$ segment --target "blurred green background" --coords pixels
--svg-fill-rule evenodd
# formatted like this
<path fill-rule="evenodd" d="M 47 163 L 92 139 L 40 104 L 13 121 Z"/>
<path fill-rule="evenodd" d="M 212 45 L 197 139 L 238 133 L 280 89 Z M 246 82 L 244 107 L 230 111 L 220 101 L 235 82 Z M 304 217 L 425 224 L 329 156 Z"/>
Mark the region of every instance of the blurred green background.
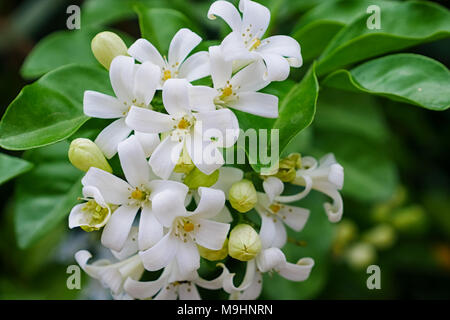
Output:
<path fill-rule="evenodd" d="M 289 150 L 319 156 L 325 151 L 332 151 L 345 168 L 344 207 L 344 218 L 338 225 L 332 225 L 327 221 L 321 205 L 323 200 L 317 193 L 300 204 L 312 209 L 311 218 L 303 231 L 289 242 L 285 250 L 290 261 L 297 260 L 300 246 L 302 256 L 312 255 L 317 262 L 309 281 L 302 283 L 287 282 L 275 275 L 266 277 L 262 299 L 450 299 L 450 180 L 449 176 L 450 116 L 449 111 L 438 113 L 372 96 L 327 89 L 320 93 L 314 124 L 301 133 L 290 146 Z M 74 263 L 73 254 L 80 249 L 90 249 L 100 255 L 104 254 L 96 244 L 98 235 L 69 230 L 65 219 L 46 236 L 26 249 L 19 248 L 14 235 L 14 205 L 16 180 L 1 185 L 0 224 L 0 299 L 94 299 L 109 298 L 108 294 L 95 280 L 91 281 L 83 274 L 82 290 L 68 290 L 66 286 L 66 267 Z M 57 30 L 66 30 L 67 6 L 74 4 L 82 7 L 82 33 L 85 21 L 89 21 L 93 29 L 104 25 L 121 31 L 135 39 L 139 37 L 139 27 L 131 5 L 138 1 L 108 1 L 117 5 L 105 5 L 105 0 L 74 1 L 52 0 L 2 1 L 0 3 L 0 101 L 1 115 L 23 86 L 32 82 L 33 75 L 21 69 L 26 57 L 39 41 Z M 205 17 L 211 1 L 177 0 L 168 1 L 148 0 L 143 2 L 156 7 L 170 7 L 182 11 L 204 35 L 209 40 L 218 39 L 228 32 L 224 24 L 218 20 L 213 23 Z M 325 1 L 313 0 L 268 0 L 260 2 L 271 7 L 274 22 L 268 32 L 276 34 L 290 34 L 299 20 L 308 10 Z M 450 62 L 450 40 L 446 39 L 412 48 L 406 51 L 429 56 L 448 66 Z M 369 290 L 366 285 L 367 276 L 366 267 L 371 264 L 379 265 L 381 270 L 381 290 Z M 311 59 L 306 59 L 304 67 L 294 73 L 294 78 L 300 78 Z M 67 47 L 67 61 L 72 61 L 72 51 Z M 1 151 L 11 155 L 20 156 L 21 152 Z M 205 298 L 218 296 L 205 293 Z"/>

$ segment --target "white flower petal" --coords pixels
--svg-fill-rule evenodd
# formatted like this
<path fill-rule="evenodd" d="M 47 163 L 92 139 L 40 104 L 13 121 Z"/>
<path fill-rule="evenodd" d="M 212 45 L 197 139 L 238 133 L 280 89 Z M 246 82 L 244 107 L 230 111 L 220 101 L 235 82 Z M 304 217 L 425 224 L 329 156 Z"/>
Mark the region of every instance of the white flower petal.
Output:
<path fill-rule="evenodd" d="M 298 42 L 293 38 L 288 36 L 282 35 L 277 35 L 264 39 L 261 44 L 257 51 L 261 53 L 269 53 L 278 55 L 286 57 L 291 67 L 300 67 L 302 64 L 302 59 L 300 46 Z"/>
<path fill-rule="evenodd" d="M 248 0 L 241 0 L 239 4 L 239 9 L 243 12 L 242 25 L 242 29 L 249 28 L 251 34 L 255 37 L 261 38 L 264 34 L 269 24 L 270 20 L 270 12 L 268 8 L 256 2 Z"/>
<path fill-rule="evenodd" d="M 127 279 L 124 284 L 124 288 L 127 293 L 134 298 L 139 299 L 148 299 L 152 297 L 158 293 L 161 289 L 167 285 L 167 280 L 168 274 L 171 270 L 169 268 L 165 268 L 163 272 L 157 280 L 151 281 L 137 281 L 130 278 Z"/>
<path fill-rule="evenodd" d="M 230 82 L 234 89 L 236 87 L 238 92 L 255 92 L 260 90 L 267 86 L 270 82 L 263 79 L 264 75 L 266 71 L 266 67 L 262 61 L 263 60 L 258 60 L 248 65 L 242 69 L 234 75 L 230 81 Z"/>
<path fill-rule="evenodd" d="M 186 59 L 181 65 L 179 71 L 178 78 L 182 78 L 187 80 L 190 82 L 203 78 L 209 75 L 210 73 L 209 53 L 205 51 L 201 51 L 194 54 Z"/>
<path fill-rule="evenodd" d="M 202 40 L 200 36 L 190 30 L 186 28 L 182 28 L 175 34 L 170 44 L 168 55 L 168 59 L 169 65 L 173 65 L 180 64 L 185 60 L 187 56 Z"/>
<path fill-rule="evenodd" d="M 200 112 L 214 111 L 216 108 L 214 103 L 214 99 L 217 94 L 217 90 L 206 86 L 190 86 L 189 89 L 189 96 L 190 108 L 195 111 Z"/>
<path fill-rule="evenodd" d="M 132 227 L 123 247 L 122 250 L 118 251 L 112 250 L 111 251 L 115 258 L 121 261 L 137 253 L 138 251 L 138 228 L 136 227 Z"/>
<path fill-rule="evenodd" d="M 196 245 L 191 241 L 183 242 L 179 241 L 179 247 L 176 255 L 178 270 L 181 276 L 187 275 L 198 269 L 200 266 L 200 256 Z"/>
<path fill-rule="evenodd" d="M 221 211 L 224 206 L 225 202 L 225 196 L 224 191 L 212 188 L 201 187 L 197 189 L 200 196 L 200 200 L 195 210 L 192 214 L 200 218 L 211 218 L 217 215 Z"/>
<path fill-rule="evenodd" d="M 275 227 L 275 223 L 272 217 L 264 212 L 266 210 L 262 210 L 259 206 L 254 207 L 260 215 L 261 217 L 261 227 L 259 232 L 262 248 L 268 248 L 272 247 L 272 244 L 275 237 L 276 228 Z"/>
<path fill-rule="evenodd" d="M 159 144 L 160 143 L 160 139 L 158 134 L 150 133 L 145 133 L 137 131 L 136 130 L 134 134 L 139 141 L 144 151 L 146 158 L 150 157 L 150 156 Z"/>
<path fill-rule="evenodd" d="M 203 136 L 203 140 L 208 140 L 213 137 L 218 138 L 215 142 L 216 142 L 217 146 L 226 148 L 230 147 L 234 145 L 237 139 L 237 135 L 230 134 L 230 130 L 233 132 L 239 130 L 234 120 L 234 114 L 227 108 L 213 111 L 203 112 L 196 114 L 196 129 L 201 127 Z M 236 139 L 230 139 L 227 137 L 234 137 L 235 135 Z"/>
<path fill-rule="evenodd" d="M 138 107 L 132 106 L 126 118 L 126 124 L 131 128 L 138 131 L 146 133 L 154 133 L 154 134 L 168 131 L 173 128 L 174 122 L 171 116 L 151 110 Z"/>
<path fill-rule="evenodd" d="M 139 103 L 143 103 L 147 106 L 149 105 L 153 98 L 156 90 L 160 83 L 161 71 L 160 67 L 157 66 L 150 62 L 145 62 L 142 64 L 137 66 L 135 75 L 134 80 L 134 97 Z"/>
<path fill-rule="evenodd" d="M 196 225 L 194 232 L 195 241 L 200 245 L 211 250 L 219 250 L 222 248 L 230 227 L 230 225 L 228 224 L 213 221 L 204 219 L 197 219 L 195 223 L 201 226 L 199 227 Z"/>
<path fill-rule="evenodd" d="M 247 262 L 246 271 L 244 278 L 241 284 L 237 287 L 233 284 L 234 273 L 229 273 L 228 270 L 224 264 L 221 263 L 217 266 L 221 266 L 227 273 L 225 277 L 224 276 L 223 287 L 224 291 L 230 294 L 245 290 L 246 289 L 251 286 L 254 280 L 257 273 L 257 269 L 255 260 L 254 259 Z"/>
<path fill-rule="evenodd" d="M 227 200 L 228 198 L 228 192 L 232 185 L 237 182 L 243 179 L 244 174 L 243 171 L 237 168 L 231 167 L 221 167 L 219 170 L 219 177 L 217 181 L 211 188 L 218 189 L 219 189 L 225 192 L 226 196 Z"/>
<path fill-rule="evenodd" d="M 177 163 L 181 153 L 183 146 L 184 141 L 179 142 L 179 140 L 173 141 L 169 135 L 162 141 L 154 151 L 150 158 L 149 163 L 152 169 L 155 174 L 163 179 L 168 179 Z"/>
<path fill-rule="evenodd" d="M 181 300 L 200 300 L 201 298 L 195 285 L 190 282 L 186 283 L 182 283 L 179 287 L 178 292 L 180 301 Z"/>
<path fill-rule="evenodd" d="M 119 143 L 127 138 L 131 134 L 132 129 L 127 126 L 124 118 L 119 118 L 121 119 L 116 120 L 106 127 L 100 133 L 94 141 L 100 149 L 104 154 L 106 158 L 111 159 L 117 152 L 117 147 Z"/>
<path fill-rule="evenodd" d="M 188 152 L 189 155 L 196 167 L 202 172 L 208 175 L 212 174 L 216 170 L 220 168 L 224 163 L 223 154 L 217 149 L 216 144 L 212 141 L 203 141 L 203 134 L 195 133 L 193 137 L 190 135 L 186 137 L 185 141 Z M 197 121 L 196 126 L 202 125 Z"/>
<path fill-rule="evenodd" d="M 150 168 L 145 156 L 144 152 L 138 140 L 135 136 L 132 136 L 122 142 L 118 145 L 118 149 L 119 157 L 122 169 L 129 184 L 133 187 L 138 187 L 140 188 L 148 183 L 150 175 Z"/>
<path fill-rule="evenodd" d="M 184 199 L 179 198 L 174 196 L 173 192 L 169 191 L 164 191 L 166 192 L 161 192 L 154 196 L 152 202 L 152 210 L 155 215 L 160 223 L 167 227 L 171 226 L 175 218 L 181 216 L 186 216 L 187 214 L 186 208 L 184 206 Z"/>
<path fill-rule="evenodd" d="M 210 46 L 209 49 L 210 62 L 211 70 L 211 75 L 214 87 L 214 88 L 219 89 L 225 87 L 227 83 L 231 78 L 232 72 L 232 62 L 225 59 L 222 53 L 221 46 Z"/>
<path fill-rule="evenodd" d="M 134 58 L 138 61 L 142 63 L 148 61 L 162 68 L 166 65 L 161 55 L 155 47 L 147 40 L 142 38 L 135 41 L 133 45 L 128 49 L 128 53 Z"/>
<path fill-rule="evenodd" d="M 275 177 L 268 177 L 263 183 L 263 187 L 268 197 L 270 202 L 274 201 L 275 197 L 281 195 L 284 189 L 284 185 L 282 181 L 279 179 Z"/>
<path fill-rule="evenodd" d="M 229 210 L 225 205 L 222 209 L 215 217 L 214 217 L 210 219 L 217 222 L 226 223 L 231 223 L 233 220 L 233 218 Z"/>
<path fill-rule="evenodd" d="M 229 273 L 227 269 L 224 268 L 221 274 L 221 275 L 214 279 L 210 280 L 206 280 L 202 278 L 197 275 L 197 277 L 195 280 L 195 284 L 199 286 L 200 287 L 211 290 L 214 290 L 222 288 L 224 280 Z"/>
<path fill-rule="evenodd" d="M 296 263 L 298 264 L 287 263 L 283 266 L 279 268 L 279 274 L 285 278 L 292 281 L 302 281 L 306 280 L 309 276 L 312 269 L 314 265 L 314 260 L 310 258 L 302 258 Z"/>
<path fill-rule="evenodd" d="M 100 192 L 97 187 L 91 186 L 84 186 L 82 190 L 83 196 L 86 198 L 92 198 L 100 205 L 105 208 L 109 207 L 108 206 Z"/>
<path fill-rule="evenodd" d="M 280 219 L 277 219 L 275 223 L 275 234 L 272 246 L 277 248 L 281 248 L 286 244 L 287 240 L 287 234 L 286 229 L 284 225 Z"/>
<path fill-rule="evenodd" d="M 278 97 L 269 94 L 257 92 L 243 92 L 239 94 L 239 99 L 234 103 L 229 106 L 233 108 L 247 113 L 248 113 L 263 117 L 270 118 L 278 118 Z"/>
<path fill-rule="evenodd" d="M 68 222 L 69 220 L 69 227 L 70 229 L 84 225 L 85 225 L 85 222 L 87 219 L 85 211 L 82 210 L 85 204 L 78 204 L 73 207 L 69 215 Z"/>
<path fill-rule="evenodd" d="M 168 79 L 163 86 L 163 90 L 162 94 L 164 106 L 168 113 L 173 116 L 180 116 L 190 111 L 189 92 L 190 83 L 185 79 Z"/>
<path fill-rule="evenodd" d="M 122 250 L 130 232 L 132 225 L 136 215 L 139 208 L 136 206 L 132 206 L 122 205 L 114 211 L 104 229 L 102 233 L 101 241 L 104 246 L 114 250 L 118 251 Z"/>
<path fill-rule="evenodd" d="M 335 186 L 329 183 L 317 183 L 312 187 L 316 190 L 321 192 L 325 194 L 333 199 L 333 203 L 325 203 L 324 208 L 328 217 L 329 221 L 335 223 L 340 221 L 342 217 L 343 211 L 343 201 L 341 196 L 339 192 L 335 188 Z"/>
<path fill-rule="evenodd" d="M 286 258 L 282 251 L 278 248 L 269 248 L 261 251 L 261 252 L 257 257 L 257 263 L 258 269 L 262 272 L 267 272 L 281 265 L 282 265 L 286 264 Z"/>
<path fill-rule="evenodd" d="M 267 71 L 262 79 L 269 81 L 282 81 L 286 80 L 289 75 L 290 71 L 290 67 L 289 63 L 287 59 L 280 55 L 275 54 L 271 53 L 260 53 L 266 65 Z"/>
<path fill-rule="evenodd" d="M 133 83 L 135 68 L 134 59 L 131 57 L 121 56 L 117 56 L 112 60 L 109 71 L 110 75 L 110 79 L 112 87 L 117 97 L 122 103 L 125 102 L 130 103 L 133 99 Z"/>
<path fill-rule="evenodd" d="M 295 206 L 283 205 L 278 213 L 278 216 L 283 217 L 283 222 L 296 231 L 301 231 L 306 223 L 308 219 L 310 212 L 308 209 L 297 207 Z"/>
<path fill-rule="evenodd" d="M 176 238 L 173 237 L 170 230 L 159 242 L 152 247 L 146 250 L 139 253 L 145 268 L 150 271 L 155 271 L 165 267 L 172 261 L 177 253 L 179 242 Z"/>
<path fill-rule="evenodd" d="M 138 240 L 139 250 L 143 251 L 151 247 L 161 240 L 163 236 L 163 227 L 156 217 L 155 215 L 149 207 L 145 206 L 141 212 L 139 224 L 139 231 Z"/>
<path fill-rule="evenodd" d="M 91 117 L 107 119 L 111 119 L 123 117 L 124 114 L 127 110 L 127 106 L 120 102 L 117 98 L 101 93 L 93 91 L 85 91 L 83 101 L 83 110 L 86 115 Z"/>
<path fill-rule="evenodd" d="M 155 300 L 176 300 L 178 296 L 178 286 L 172 285 L 174 284 L 170 284 L 167 286 L 163 287 L 163 288 L 157 295 L 154 299 Z"/>
<path fill-rule="evenodd" d="M 128 183 L 117 177 L 109 173 L 95 167 L 91 167 L 81 181 L 84 186 L 93 186 L 97 188 L 101 193 L 107 203 L 118 204 L 116 205 L 127 203 L 130 190 L 131 189 Z"/>
<path fill-rule="evenodd" d="M 228 35 L 224 38 L 220 46 L 222 51 L 223 56 L 227 61 L 244 60 L 251 60 L 255 59 L 258 55 L 257 53 L 252 53 L 246 48 L 242 39 L 241 33 L 233 31 Z"/>
<path fill-rule="evenodd" d="M 236 31 L 240 31 L 241 27 L 241 17 L 237 9 L 230 2 L 226 1 L 214 1 L 210 7 L 208 13 L 208 18 L 212 20 L 216 19 L 217 16 L 220 17 L 230 26 L 232 30 Z"/>
<path fill-rule="evenodd" d="M 258 298 L 261 293 L 262 289 L 262 280 L 263 280 L 261 272 L 257 270 L 253 281 L 250 286 L 239 295 L 239 300 L 254 300 Z"/>

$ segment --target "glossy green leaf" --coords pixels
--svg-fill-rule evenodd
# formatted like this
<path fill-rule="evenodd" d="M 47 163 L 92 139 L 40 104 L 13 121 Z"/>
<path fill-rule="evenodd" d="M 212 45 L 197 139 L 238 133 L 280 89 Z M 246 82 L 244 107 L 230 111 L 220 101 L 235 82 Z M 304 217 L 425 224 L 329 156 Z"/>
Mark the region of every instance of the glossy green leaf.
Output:
<path fill-rule="evenodd" d="M 138 5 L 135 7 L 138 15 L 140 28 L 142 37 L 148 40 L 159 49 L 162 55 L 167 54 L 171 40 L 177 31 L 182 28 L 188 28 L 195 32 L 197 31 L 194 26 L 186 16 L 180 12 L 172 9 L 162 8 L 150 8 L 142 5 Z"/>
<path fill-rule="evenodd" d="M 26 172 L 30 170 L 33 166 L 31 163 L 25 160 L 7 155 L 0 152 L 0 185 Z"/>
<path fill-rule="evenodd" d="M 333 39 L 322 54 L 317 66 L 317 74 L 321 75 L 359 61 L 389 52 L 396 51 L 417 45 L 421 43 L 428 42 L 446 37 L 450 34 L 450 12 L 437 4 L 429 2 L 410 1 L 406 2 L 387 2 L 379 4 L 381 12 L 381 29 L 369 29 L 366 24 L 371 14 L 367 14 L 357 19 L 352 23 L 341 30 Z"/>
<path fill-rule="evenodd" d="M 445 110 L 450 107 L 450 71 L 442 64 L 430 58 L 424 56 L 413 54 L 395 54 L 373 60 L 365 63 L 349 71 L 345 70 L 339 70 L 329 75 L 324 81 L 324 85 L 349 90 L 357 90 L 390 98 L 394 100 L 408 103 L 429 109 L 440 111 Z"/>
<path fill-rule="evenodd" d="M 0 123 L 0 146 L 6 149 L 15 150 L 22 150 L 44 146 L 64 139 L 70 136 L 89 118 L 83 114 L 82 103 L 84 90 L 93 90 L 105 93 L 112 94 L 107 72 L 104 69 L 70 65 L 52 71 L 34 83 L 23 88 L 17 97 L 9 106 Z"/>
<path fill-rule="evenodd" d="M 389 137 L 389 130 L 377 102 L 377 98 L 363 93 L 348 92 L 331 88 L 324 88 L 319 95 L 314 123 L 314 128 L 324 133 L 337 132 L 349 133 L 358 136 L 362 136 L 377 142 L 381 142 L 386 141 Z"/>
<path fill-rule="evenodd" d="M 327 132 L 320 135 L 316 135 L 313 148 L 309 153 L 318 157 L 330 152 L 334 153 L 337 160 L 344 168 L 344 186 L 342 192 L 345 196 L 367 202 L 373 202 L 386 200 L 390 198 L 398 185 L 398 175 L 395 165 L 386 153 L 379 151 L 387 149 L 386 145 L 374 144 L 356 134 L 348 134 L 336 132 L 331 133 Z"/>
<path fill-rule="evenodd" d="M 15 193 L 15 204 L 14 208 L 16 236 L 19 247 L 24 248 L 30 246 L 60 223 L 68 214 L 77 201 L 77 197 L 81 195 L 81 185 L 80 180 L 83 173 L 72 166 L 68 160 L 67 154 L 70 143 L 64 141 L 54 145 L 34 150 L 27 151 L 23 157 L 27 160 L 32 161 L 35 165 L 34 169 L 28 173 L 18 178 Z"/>
<path fill-rule="evenodd" d="M 271 130 L 279 130 L 279 137 L 278 146 L 280 155 L 289 143 L 297 134 L 310 125 L 314 117 L 319 87 L 313 66 L 299 84 L 289 81 L 274 84 L 266 88 L 264 92 L 275 95 L 279 97 L 279 117 L 276 119 L 263 118 L 234 110 L 239 120 L 239 125 L 242 130 L 252 129 L 256 130 L 263 129 L 269 130 L 267 139 L 270 143 Z M 269 168 L 271 164 L 263 164 L 249 152 L 247 146 L 246 150 L 250 163 L 255 171 L 259 172 L 263 168 Z"/>
<path fill-rule="evenodd" d="M 86 28 L 78 30 L 68 31 L 59 31 L 51 34 L 40 41 L 27 57 L 21 69 L 21 75 L 26 79 L 36 78 L 59 67 L 70 64 L 75 64 L 89 66 L 96 66 L 100 65 L 95 58 L 91 50 L 91 41 L 98 32 L 107 30 L 104 28 Z M 117 32 L 128 46 L 132 44 L 133 40 L 131 37 L 121 32 Z"/>
<path fill-rule="evenodd" d="M 339 0 L 337 1 L 330 1 L 324 2 L 314 8 L 301 17 L 298 23 L 294 28 L 292 35 L 300 44 L 302 49 L 302 56 L 304 61 L 308 61 L 315 57 L 319 56 L 331 40 L 342 28 L 350 23 L 360 16 L 365 14 L 368 6 L 373 4 L 377 4 L 384 1 L 347 0 Z"/>

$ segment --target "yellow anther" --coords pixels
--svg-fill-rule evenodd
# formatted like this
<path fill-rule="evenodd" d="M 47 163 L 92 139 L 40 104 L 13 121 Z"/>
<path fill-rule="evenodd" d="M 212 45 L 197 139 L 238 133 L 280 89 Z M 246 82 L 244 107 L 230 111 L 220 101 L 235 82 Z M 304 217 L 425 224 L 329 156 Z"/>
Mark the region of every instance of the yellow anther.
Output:
<path fill-rule="evenodd" d="M 222 95 L 223 97 L 227 97 L 231 95 L 233 92 L 232 88 L 230 87 L 232 86 L 226 86 L 223 90 Z"/>
<path fill-rule="evenodd" d="M 185 223 L 183 227 L 184 231 L 189 232 L 193 231 L 194 229 L 194 224 L 190 222 L 186 222 L 188 223 Z"/>
<path fill-rule="evenodd" d="M 137 188 L 131 193 L 131 197 L 136 200 L 144 200 L 146 196 L 146 194 Z"/>
<path fill-rule="evenodd" d="M 164 70 L 163 77 L 164 80 L 167 80 L 171 78 L 172 77 L 171 75 L 171 71 L 169 70 Z"/>
<path fill-rule="evenodd" d="M 252 46 L 251 46 L 249 50 L 251 51 L 256 49 L 260 46 L 261 42 L 261 40 L 260 39 L 256 39 Z"/>
<path fill-rule="evenodd" d="M 186 129 L 190 127 L 190 122 L 184 118 L 182 118 L 179 122 L 177 126 L 179 130 L 180 129 Z"/>
<path fill-rule="evenodd" d="M 278 213 L 281 208 L 282 207 L 278 204 L 271 204 L 269 207 L 272 212 L 276 214 L 277 213 Z"/>

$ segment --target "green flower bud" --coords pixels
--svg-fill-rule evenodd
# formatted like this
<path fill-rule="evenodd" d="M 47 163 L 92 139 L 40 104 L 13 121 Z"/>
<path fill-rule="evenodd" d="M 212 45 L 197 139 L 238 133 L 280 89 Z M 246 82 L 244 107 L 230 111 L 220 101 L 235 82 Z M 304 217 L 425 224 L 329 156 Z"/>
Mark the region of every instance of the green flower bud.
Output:
<path fill-rule="evenodd" d="M 95 167 L 100 169 L 111 173 L 112 169 L 101 151 L 95 143 L 88 139 L 83 138 L 79 138 L 72 141 L 69 148 L 68 155 L 69 159 L 73 166 L 83 171 L 87 172 L 90 167 Z"/>
<path fill-rule="evenodd" d="M 213 250 L 203 247 L 199 245 L 197 246 L 201 257 L 210 261 L 216 261 L 221 260 L 227 257 L 228 253 L 228 239 L 225 239 L 222 249 L 218 250 Z"/>
<path fill-rule="evenodd" d="M 386 224 L 381 224 L 383 225 L 379 225 L 365 233 L 363 236 L 363 240 L 373 245 L 379 249 L 383 249 L 388 248 L 392 246 L 395 240 L 395 230 L 391 226 Z"/>
<path fill-rule="evenodd" d="M 190 157 L 186 147 L 186 144 L 184 144 L 182 152 L 178 161 L 174 169 L 174 172 L 179 173 L 183 173 L 187 174 L 191 172 L 195 167 Z"/>
<path fill-rule="evenodd" d="M 119 36 L 112 32 L 106 31 L 98 33 L 92 40 L 91 45 L 92 51 L 97 61 L 101 64 L 108 70 L 113 59 L 118 56 L 123 55 L 127 55 L 127 47 L 123 40 Z"/>
<path fill-rule="evenodd" d="M 289 182 L 293 181 L 296 177 L 296 170 L 300 168 L 301 166 L 301 155 L 297 153 L 292 153 L 287 157 L 283 159 L 279 162 L 279 167 L 278 172 L 274 175 L 279 179 L 284 182 Z"/>
<path fill-rule="evenodd" d="M 241 261 L 249 261 L 253 259 L 260 253 L 261 249 L 261 242 L 260 238 L 258 234 L 250 225 L 246 224 L 239 224 L 233 228 L 231 232 L 229 237 L 228 248 L 229 255 L 234 258 Z"/>
<path fill-rule="evenodd" d="M 372 264 L 376 259 L 376 251 L 373 245 L 366 243 L 361 242 L 354 245 L 348 249 L 346 256 L 348 262 L 352 268 L 360 270 Z"/>
<path fill-rule="evenodd" d="M 229 191 L 229 201 L 233 208 L 242 213 L 250 211 L 255 205 L 257 201 L 257 195 L 256 190 L 253 184 L 250 180 L 244 179 L 238 182 L 237 182 L 232 185 Z"/>
<path fill-rule="evenodd" d="M 196 167 L 185 177 L 184 182 L 190 189 L 196 189 L 200 187 L 209 187 L 215 184 L 217 181 L 219 177 L 219 170 L 214 171 L 211 175 L 207 175 L 202 172 Z"/>
<path fill-rule="evenodd" d="M 391 218 L 392 224 L 395 228 L 402 232 L 413 233 L 422 231 L 426 226 L 426 214 L 421 206 L 417 205 L 412 205 L 407 207 L 399 209 L 393 213 Z"/>

